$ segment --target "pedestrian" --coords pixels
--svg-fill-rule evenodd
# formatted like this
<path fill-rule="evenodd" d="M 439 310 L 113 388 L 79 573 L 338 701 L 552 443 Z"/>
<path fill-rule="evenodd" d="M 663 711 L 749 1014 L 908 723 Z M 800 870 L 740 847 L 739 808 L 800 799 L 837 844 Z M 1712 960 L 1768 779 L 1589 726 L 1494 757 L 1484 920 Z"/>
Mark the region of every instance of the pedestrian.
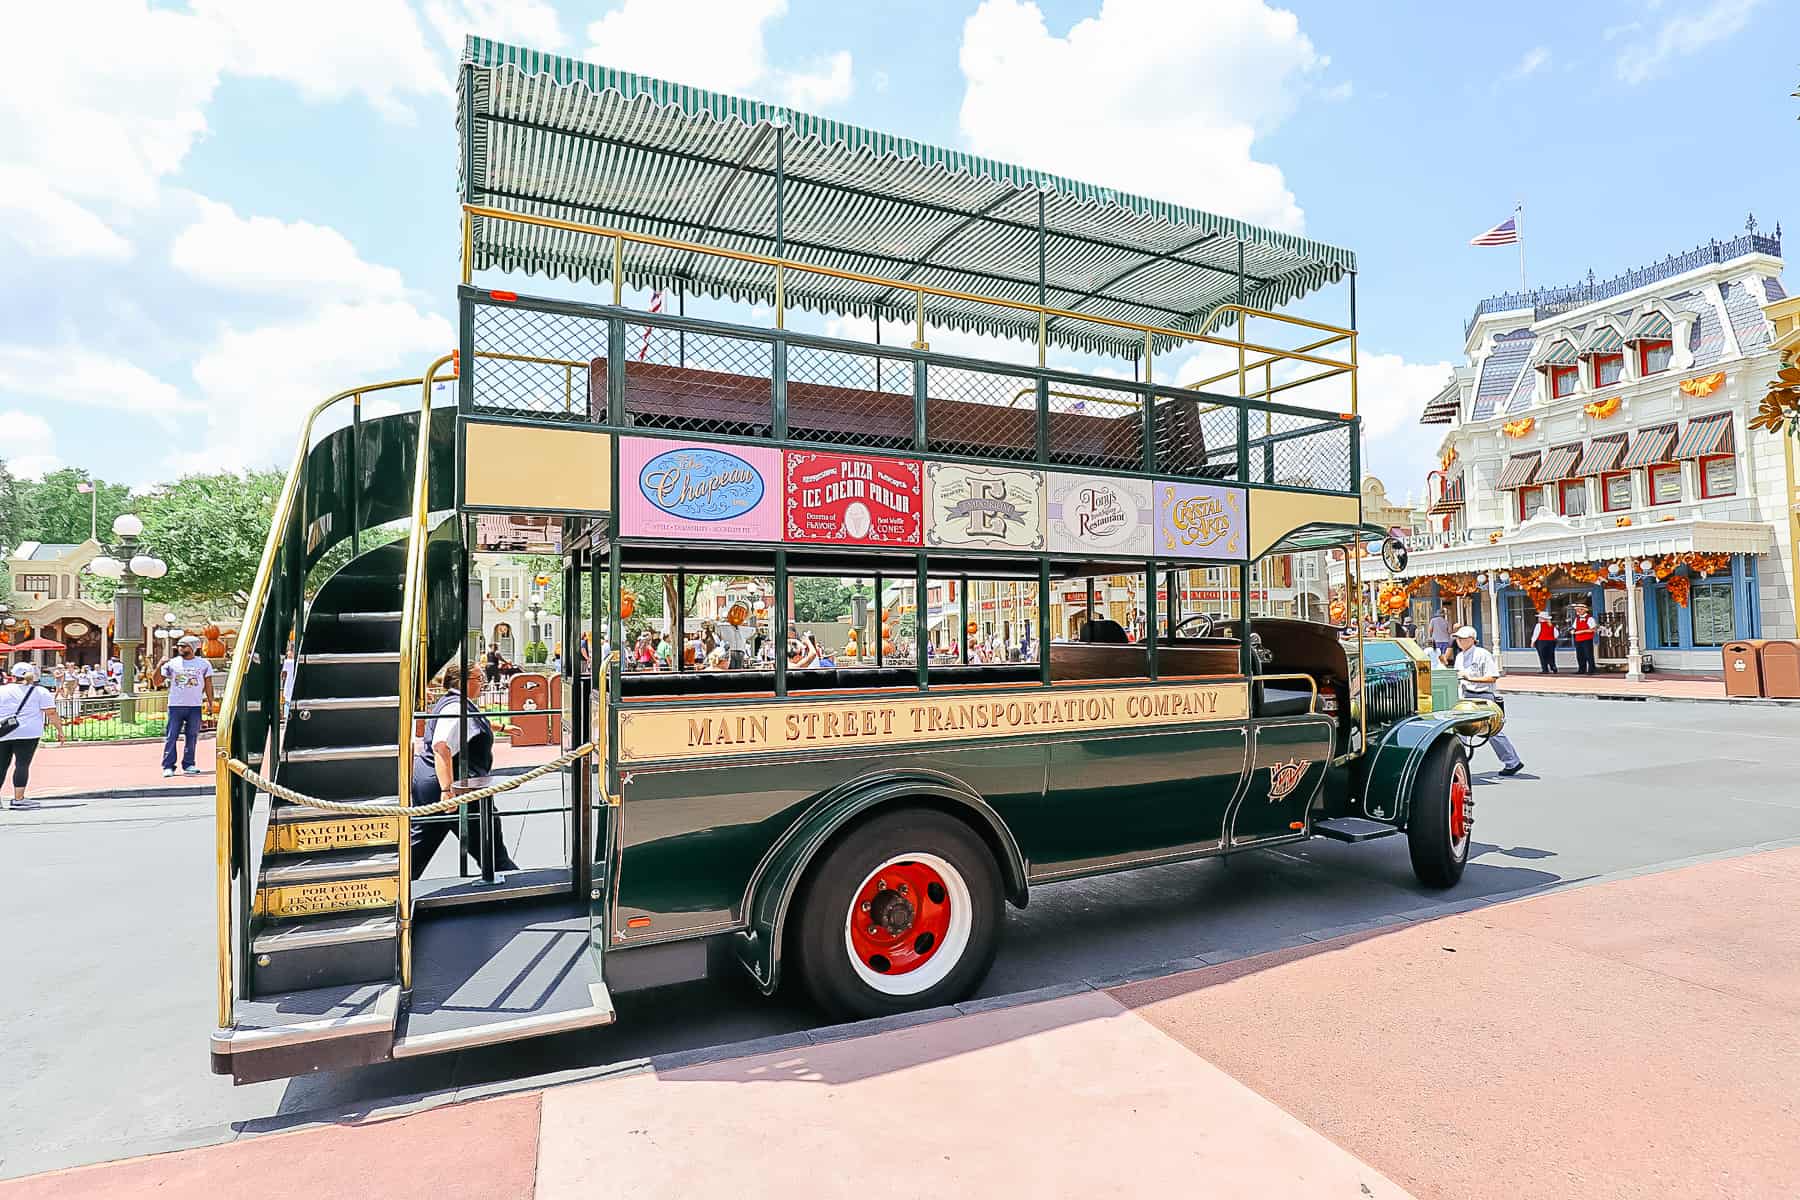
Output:
<path fill-rule="evenodd" d="M 181 755 L 181 767 L 184 774 L 196 775 L 201 773 L 195 762 L 197 744 L 204 711 L 213 706 L 213 667 L 199 652 L 200 640 L 190 634 L 179 640 L 177 656 L 162 664 L 160 674 L 168 683 L 167 727 L 162 762 L 162 777 L 173 777 L 176 769 L 178 741 L 185 735 L 185 745 Z"/>
<path fill-rule="evenodd" d="M 409 788 L 412 806 L 424 807 L 475 787 L 457 787 L 455 758 L 459 751 L 463 753 L 466 778 L 478 779 L 491 773 L 493 762 L 493 734 L 491 724 L 477 703 L 484 682 L 480 666 L 452 663 L 438 680 L 445 692 L 428 713 L 425 735 L 416 745 Z M 465 849 L 480 857 L 484 822 L 473 812 L 466 823 L 457 820 L 453 811 L 448 820 L 416 821 L 411 824 L 411 877 L 419 879 L 445 837 L 466 825 Z M 493 820 L 495 870 L 503 873 L 519 869 L 506 849 L 497 813 Z"/>
<path fill-rule="evenodd" d="M 114 691 L 119 692 L 123 691 L 124 664 L 115 652 L 110 658 L 106 667 L 106 672 Z"/>
<path fill-rule="evenodd" d="M 1598 673 L 1595 663 L 1595 638 L 1599 629 L 1598 624 L 1590 613 L 1588 605 L 1578 602 L 1573 605 L 1574 614 L 1571 621 L 1571 633 L 1577 664 L 1577 674 L 1582 675 L 1593 675 Z"/>
<path fill-rule="evenodd" d="M 1559 633 L 1548 611 L 1539 611 L 1531 640 L 1537 653 L 1540 665 L 1540 674 L 1557 674 L 1555 654 Z"/>
<path fill-rule="evenodd" d="M 669 633 L 665 630 L 660 634 L 653 651 L 653 661 L 655 669 L 659 671 L 675 671 L 674 651 Z"/>
<path fill-rule="evenodd" d="M 1490 652 L 1476 644 L 1476 630 L 1464 625 L 1453 632 L 1457 651 L 1454 666 L 1458 676 L 1459 694 L 1462 699 L 1479 700 L 1494 703 L 1504 713 L 1505 705 L 1497 690 L 1499 671 L 1495 658 Z M 1523 770 L 1523 764 L 1509 738 L 1502 732 L 1495 732 L 1488 742 L 1502 762 L 1501 775 L 1510 776 Z"/>
<path fill-rule="evenodd" d="M 1417 630 L 1417 626 L 1413 616 L 1408 612 L 1403 619 L 1403 636 L 1408 639 L 1412 639 L 1416 638 Z"/>
<path fill-rule="evenodd" d="M 1451 646 L 1452 636 L 1452 627 L 1446 610 L 1440 606 L 1428 621 L 1428 636 L 1438 658 L 1442 659 Z"/>
<path fill-rule="evenodd" d="M 22 809 L 35 807 L 25 796 L 31 763 L 40 743 L 47 721 L 60 732 L 64 729 L 53 691 L 40 685 L 38 667 L 22 661 L 11 669 L 12 682 L 0 687 L 0 787 L 4 787 L 9 771 L 13 780 L 10 799 L 0 792 L 0 807 Z"/>

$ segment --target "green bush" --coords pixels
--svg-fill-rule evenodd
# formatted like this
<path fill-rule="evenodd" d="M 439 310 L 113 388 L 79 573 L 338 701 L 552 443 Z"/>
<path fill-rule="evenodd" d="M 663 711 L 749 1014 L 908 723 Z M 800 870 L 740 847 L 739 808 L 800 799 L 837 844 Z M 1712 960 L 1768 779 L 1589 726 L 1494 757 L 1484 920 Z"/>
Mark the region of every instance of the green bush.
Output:
<path fill-rule="evenodd" d="M 527 664 L 541 664 L 547 662 L 549 654 L 548 646 L 543 641 L 533 641 L 524 646 L 524 659 Z"/>

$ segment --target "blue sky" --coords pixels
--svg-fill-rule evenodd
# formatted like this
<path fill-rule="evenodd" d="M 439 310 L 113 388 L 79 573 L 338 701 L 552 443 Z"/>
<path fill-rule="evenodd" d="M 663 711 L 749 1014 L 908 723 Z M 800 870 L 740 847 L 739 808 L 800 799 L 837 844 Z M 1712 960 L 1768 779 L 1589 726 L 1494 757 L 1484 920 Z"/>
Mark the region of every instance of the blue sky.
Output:
<path fill-rule="evenodd" d="M 1253 0 L 948 0 L 874 7 L 787 0 L 621 0 L 592 4 L 488 0 L 326 0 L 302 6 L 253 0 L 91 1 L 17 13 L 13 33 L 44 53 L 11 62 L 0 91 L 0 455 L 29 473 L 68 463 L 140 486 L 190 470 L 253 467 L 287 459 L 303 408 L 339 386 L 415 370 L 450 344 L 458 235 L 450 79 L 463 30 L 824 111 L 842 118 L 1302 232 L 1357 251 L 1369 465 L 1398 496 L 1420 488 L 1434 436 L 1413 418 L 1461 354 L 1461 323 L 1477 299 L 1518 284 L 1514 252 L 1466 245 L 1524 199 L 1531 283 L 1553 284 L 1621 270 L 1741 229 L 1747 213 L 1793 228 L 1800 189 L 1800 5 L 1743 0 L 1477 5 L 1297 3 L 1283 8 Z M 1343 316 L 1338 290 L 1312 307 L 1327 319 Z"/>

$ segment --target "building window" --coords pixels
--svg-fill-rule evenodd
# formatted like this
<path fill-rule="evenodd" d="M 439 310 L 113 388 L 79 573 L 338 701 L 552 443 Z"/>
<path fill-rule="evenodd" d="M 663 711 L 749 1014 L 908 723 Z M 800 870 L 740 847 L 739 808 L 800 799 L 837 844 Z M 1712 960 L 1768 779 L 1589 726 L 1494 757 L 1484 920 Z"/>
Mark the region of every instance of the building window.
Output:
<path fill-rule="evenodd" d="M 495 579 L 496 593 L 497 598 L 502 601 L 510 601 L 514 599 L 516 594 L 516 580 L 509 574 L 501 574 Z"/>
<path fill-rule="evenodd" d="M 1733 597 L 1733 583 L 1728 580 L 1696 581 L 1691 585 L 1690 596 L 1694 646 L 1719 647 L 1736 636 Z"/>
<path fill-rule="evenodd" d="M 1654 505 L 1678 504 L 1682 497 L 1680 467 L 1676 464 L 1665 464 L 1648 468 L 1649 494 L 1650 503 Z"/>
<path fill-rule="evenodd" d="M 1594 385 L 1601 388 L 1611 386 L 1620 382 L 1623 376 L 1623 366 L 1624 358 L 1622 354 L 1596 355 L 1593 359 Z"/>
<path fill-rule="evenodd" d="M 1701 498 L 1717 498 L 1735 495 L 1737 488 L 1737 473 L 1734 455 L 1720 455 L 1702 459 L 1700 465 Z"/>
<path fill-rule="evenodd" d="M 1559 367 L 1550 368 L 1550 385 L 1552 398 L 1560 398 L 1574 394 L 1577 388 L 1579 369 L 1575 366 Z"/>
<path fill-rule="evenodd" d="M 27 592 L 40 592 L 48 594 L 52 589 L 51 575 L 21 575 L 19 579 L 18 586 L 19 590 Z"/>
<path fill-rule="evenodd" d="M 1528 649 L 1532 645 L 1531 636 L 1536 624 L 1536 614 L 1538 610 L 1527 595 L 1512 594 L 1505 597 L 1506 620 L 1506 649 Z"/>
<path fill-rule="evenodd" d="M 1677 647 L 1680 643 L 1679 620 L 1679 606 L 1666 588 L 1658 588 L 1655 594 L 1655 630 L 1658 645 L 1664 647 Z"/>
<path fill-rule="evenodd" d="M 1586 515 L 1587 489 L 1585 480 L 1562 480 L 1558 485 L 1560 511 L 1562 515 L 1572 517 Z"/>
<path fill-rule="evenodd" d="M 1521 488 L 1518 493 L 1518 512 L 1520 521 L 1528 520 L 1538 512 L 1543 506 L 1544 500 L 1543 489 L 1539 487 Z"/>
<path fill-rule="evenodd" d="M 1645 376 L 1663 372 L 1669 368 L 1672 357 L 1672 341 L 1662 340 L 1638 342 L 1639 374 Z"/>
<path fill-rule="evenodd" d="M 1602 476 L 1602 495 L 1604 511 L 1621 511 L 1632 507 L 1632 494 L 1630 472 L 1617 472 Z"/>

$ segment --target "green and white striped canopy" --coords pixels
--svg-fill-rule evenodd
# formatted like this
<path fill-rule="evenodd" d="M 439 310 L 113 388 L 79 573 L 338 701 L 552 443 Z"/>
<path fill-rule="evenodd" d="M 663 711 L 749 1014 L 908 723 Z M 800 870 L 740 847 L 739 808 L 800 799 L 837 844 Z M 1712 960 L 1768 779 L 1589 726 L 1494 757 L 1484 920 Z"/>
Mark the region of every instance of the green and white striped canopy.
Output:
<path fill-rule="evenodd" d="M 720 94 L 470 36 L 458 82 L 462 185 L 466 202 L 1026 303 L 1040 302 L 1050 307 L 1183 331 L 1201 331 L 1224 302 L 1274 310 L 1355 271 L 1354 253 L 1297 236 L 756 101 Z M 610 281 L 613 249 L 604 238 L 504 221 L 475 220 L 473 265 L 590 282 Z M 622 273 L 631 285 L 682 287 L 691 293 L 765 302 L 773 296 L 773 271 L 765 266 L 628 243 Z M 792 271 L 784 286 L 788 305 L 814 311 L 912 319 L 913 293 Z M 927 297 L 927 319 L 945 327 L 1036 338 L 1036 316 L 952 299 Z M 1050 340 L 1072 348 L 1129 355 L 1142 347 L 1139 334 L 1087 322 L 1051 322 Z"/>

